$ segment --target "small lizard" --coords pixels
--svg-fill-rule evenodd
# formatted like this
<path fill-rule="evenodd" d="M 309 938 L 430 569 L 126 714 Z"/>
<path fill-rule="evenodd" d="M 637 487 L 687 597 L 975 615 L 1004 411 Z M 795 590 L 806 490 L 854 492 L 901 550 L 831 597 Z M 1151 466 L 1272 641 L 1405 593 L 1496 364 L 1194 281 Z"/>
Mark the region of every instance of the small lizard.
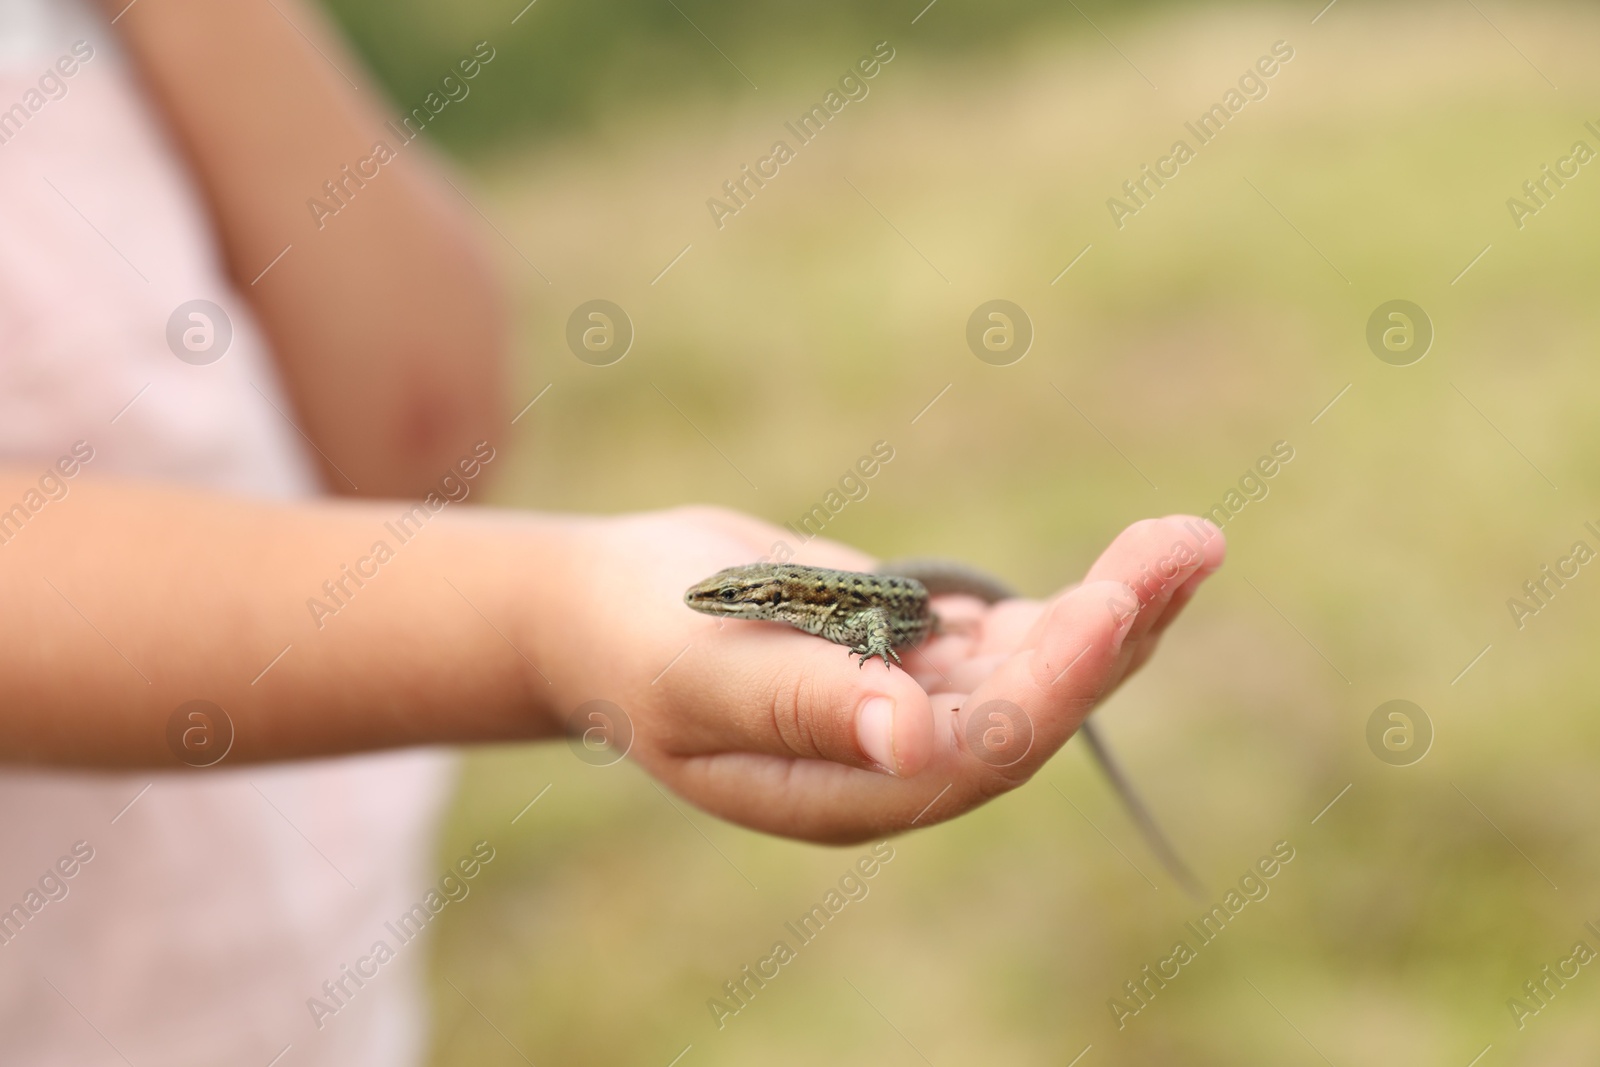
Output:
<path fill-rule="evenodd" d="M 914 646 L 940 631 L 940 622 L 930 605 L 933 596 L 964 594 L 991 604 L 1016 595 L 999 581 L 969 567 L 938 560 L 905 560 L 887 564 L 877 573 L 861 573 L 794 564 L 759 563 L 727 568 L 687 589 L 684 600 L 690 608 L 708 615 L 781 622 L 849 648 L 862 666 L 873 656 L 900 664 L 898 648 Z M 1091 723 L 1085 719 L 1078 730 L 1150 846 L 1173 877 L 1196 900 L 1204 897 L 1199 881 L 1179 857 Z"/>
<path fill-rule="evenodd" d="M 917 578 L 885 574 L 868 574 L 789 564 L 755 564 L 726 569 L 689 589 L 684 597 L 690 607 L 705 614 L 784 622 L 803 631 L 846 646 L 861 657 L 860 666 L 874 656 L 901 663 L 895 648 L 918 644 L 934 632 L 938 620 L 929 607 L 930 590 Z"/>

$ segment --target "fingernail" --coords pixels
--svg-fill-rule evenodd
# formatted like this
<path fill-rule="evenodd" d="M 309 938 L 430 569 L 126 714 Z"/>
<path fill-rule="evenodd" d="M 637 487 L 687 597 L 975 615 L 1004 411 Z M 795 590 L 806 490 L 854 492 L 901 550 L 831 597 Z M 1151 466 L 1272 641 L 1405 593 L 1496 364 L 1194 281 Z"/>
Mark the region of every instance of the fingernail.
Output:
<path fill-rule="evenodd" d="M 1122 598 L 1118 600 L 1108 600 L 1108 606 L 1118 624 L 1112 640 L 1111 649 L 1113 655 L 1119 653 L 1143 606 L 1136 593 L 1130 585 L 1122 584 Z"/>
<path fill-rule="evenodd" d="M 894 718 L 895 706 L 893 700 L 887 697 L 878 696 L 867 699 L 859 709 L 856 721 L 858 743 L 863 752 L 885 773 L 896 774 L 896 763 L 894 749 Z"/>

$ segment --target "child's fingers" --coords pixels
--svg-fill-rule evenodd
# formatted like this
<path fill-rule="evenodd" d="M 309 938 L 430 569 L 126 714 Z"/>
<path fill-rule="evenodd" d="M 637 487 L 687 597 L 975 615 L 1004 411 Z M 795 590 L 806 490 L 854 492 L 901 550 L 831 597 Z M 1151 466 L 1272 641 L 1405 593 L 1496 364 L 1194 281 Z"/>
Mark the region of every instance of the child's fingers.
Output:
<path fill-rule="evenodd" d="M 1135 642 L 1176 612 L 1168 610 L 1193 576 L 1210 572 L 1220 565 L 1225 545 L 1218 530 L 1203 520 L 1185 515 L 1139 521 L 1122 532 L 1091 567 L 1085 580 L 1119 580 L 1133 587 L 1141 606 L 1140 617 L 1130 636 Z M 1183 592 L 1176 606 L 1181 607 L 1192 594 L 1193 589 Z"/>
<path fill-rule="evenodd" d="M 1009 657 L 964 701 L 946 693 L 931 710 L 931 753 L 924 771 L 910 778 L 895 778 L 813 760 L 783 761 L 768 755 L 724 755 L 684 760 L 667 773 L 685 778 L 681 787 L 708 808 L 745 825 L 820 841 L 851 841 L 948 819 L 1028 779 L 1071 735 L 1115 673 L 1122 643 L 1136 618 L 1118 610 L 1133 594 L 1118 582 L 1097 582 L 1080 586 L 1053 601 L 1030 636 L 1030 646 Z"/>
<path fill-rule="evenodd" d="M 1099 580 L 1073 587 L 1046 605 L 1017 652 L 1001 661 L 993 673 L 973 690 L 953 716 L 950 732 L 937 731 L 951 766 L 965 771 L 970 781 L 988 795 L 1001 790 L 1000 783 L 1016 784 L 1031 777 L 1070 737 L 1117 675 L 1123 646 L 1137 626 L 1142 613 L 1132 590 L 1122 582 Z"/>
<path fill-rule="evenodd" d="M 1150 632 L 1153 637 L 1171 625 L 1208 577 L 1214 574 L 1227 556 L 1227 537 L 1222 536 L 1222 529 L 1205 518 L 1195 519 L 1194 515 L 1167 515 L 1166 522 L 1180 523 L 1188 533 L 1200 540 L 1200 566 L 1180 585 Z"/>
<path fill-rule="evenodd" d="M 931 712 L 926 692 L 900 667 L 889 668 L 878 657 L 863 663 L 845 647 L 776 624 L 711 627 L 658 682 L 668 714 L 657 725 L 656 746 L 676 757 L 738 752 L 812 760 L 827 760 L 858 768 L 872 768 L 913 776 L 927 764 L 933 749 Z"/>

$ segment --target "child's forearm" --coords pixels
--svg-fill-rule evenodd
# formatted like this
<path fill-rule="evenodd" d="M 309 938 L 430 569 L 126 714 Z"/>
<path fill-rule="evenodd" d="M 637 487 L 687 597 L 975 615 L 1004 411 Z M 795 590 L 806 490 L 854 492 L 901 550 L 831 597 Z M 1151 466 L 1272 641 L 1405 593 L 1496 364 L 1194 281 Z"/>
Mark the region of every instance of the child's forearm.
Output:
<path fill-rule="evenodd" d="M 0 474 L 0 672 L 0 760 L 96 766 L 181 767 L 167 734 L 175 710 L 192 699 L 211 701 L 226 712 L 236 735 L 226 763 L 335 754 L 401 745 L 527 738 L 550 734 L 549 687 L 538 671 L 530 621 L 540 610 L 538 568 L 557 564 L 574 525 L 566 520 L 401 502 L 276 504 L 76 478 L 57 501 L 41 493 L 37 472 Z"/>
<path fill-rule="evenodd" d="M 312 6 L 290 0 L 101 0 L 142 73 L 150 96 L 183 149 L 205 196 L 235 283 L 251 302 L 278 356 L 301 425 L 338 469 L 324 468 L 326 484 L 333 492 L 395 497 L 417 493 L 472 442 L 497 432 L 509 344 L 509 317 L 491 260 L 480 244 L 473 210 L 446 183 L 424 140 L 403 144 L 386 124 L 390 107 L 367 79 Z M 395 156 L 380 166 L 370 162 L 380 140 Z"/>

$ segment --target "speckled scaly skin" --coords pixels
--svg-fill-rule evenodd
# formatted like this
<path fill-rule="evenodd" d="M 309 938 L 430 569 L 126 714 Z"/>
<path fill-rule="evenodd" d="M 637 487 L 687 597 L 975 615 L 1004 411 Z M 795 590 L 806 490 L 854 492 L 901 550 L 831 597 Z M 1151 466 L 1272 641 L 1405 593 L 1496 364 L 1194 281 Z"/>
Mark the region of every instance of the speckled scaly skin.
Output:
<path fill-rule="evenodd" d="M 846 647 L 860 657 L 861 665 L 874 656 L 900 663 L 897 648 L 916 645 L 933 633 L 937 622 L 929 606 L 929 590 L 914 578 L 844 571 L 793 564 L 756 564 L 727 568 L 688 589 L 684 601 L 694 610 L 713 615 L 782 622 Z"/>

